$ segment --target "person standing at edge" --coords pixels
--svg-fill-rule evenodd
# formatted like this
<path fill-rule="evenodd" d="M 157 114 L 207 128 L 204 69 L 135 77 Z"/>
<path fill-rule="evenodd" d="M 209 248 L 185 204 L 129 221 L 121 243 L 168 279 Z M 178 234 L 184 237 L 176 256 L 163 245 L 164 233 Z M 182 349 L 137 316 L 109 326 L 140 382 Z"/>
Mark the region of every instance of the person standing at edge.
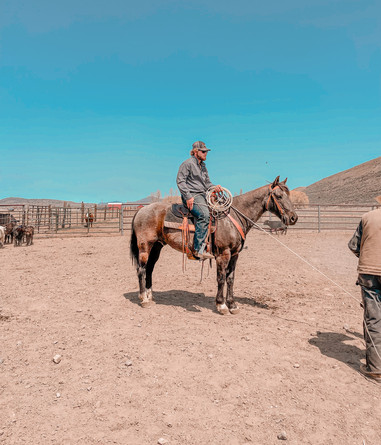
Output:
<path fill-rule="evenodd" d="M 359 258 L 358 267 L 357 269 L 359 274 L 357 282 L 361 287 L 364 315 L 364 337 L 366 345 L 366 365 L 360 365 L 360 372 L 365 376 L 376 381 L 381 382 L 381 209 L 377 209 L 364 214 L 352 238 L 348 244 L 349 249 Z"/>
<path fill-rule="evenodd" d="M 200 141 L 196 141 L 192 146 L 191 157 L 182 163 L 179 168 L 177 176 L 177 185 L 180 191 L 183 204 L 188 208 L 195 219 L 194 251 L 193 253 L 195 257 L 202 260 L 214 258 L 213 255 L 205 251 L 206 246 L 205 239 L 207 234 L 210 216 L 206 198 L 206 194 L 207 190 L 214 186 L 210 181 L 208 172 L 205 163 L 206 158 L 209 151 L 204 142 Z M 222 191 L 221 185 L 217 185 L 215 189 L 217 193 Z"/>

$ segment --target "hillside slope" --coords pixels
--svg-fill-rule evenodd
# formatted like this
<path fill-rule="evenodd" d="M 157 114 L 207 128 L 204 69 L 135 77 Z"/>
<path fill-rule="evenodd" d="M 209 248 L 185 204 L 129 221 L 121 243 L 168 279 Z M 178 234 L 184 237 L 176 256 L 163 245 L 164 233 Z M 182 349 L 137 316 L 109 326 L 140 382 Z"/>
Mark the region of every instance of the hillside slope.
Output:
<path fill-rule="evenodd" d="M 81 203 L 77 202 L 51 199 L 28 199 L 17 197 L 7 197 L 9 198 L 0 199 L 0 205 L 14 206 L 17 205 L 30 205 L 43 206 L 47 206 L 51 205 L 53 207 L 63 207 L 65 202 L 72 208 L 81 207 Z M 89 203 L 85 203 L 85 206 L 91 206 L 94 204 Z"/>
<path fill-rule="evenodd" d="M 349 169 L 323 179 L 304 188 L 303 191 L 307 194 L 310 204 L 343 204 L 366 205 L 377 205 L 375 198 L 381 194 L 381 157 L 379 157 Z"/>

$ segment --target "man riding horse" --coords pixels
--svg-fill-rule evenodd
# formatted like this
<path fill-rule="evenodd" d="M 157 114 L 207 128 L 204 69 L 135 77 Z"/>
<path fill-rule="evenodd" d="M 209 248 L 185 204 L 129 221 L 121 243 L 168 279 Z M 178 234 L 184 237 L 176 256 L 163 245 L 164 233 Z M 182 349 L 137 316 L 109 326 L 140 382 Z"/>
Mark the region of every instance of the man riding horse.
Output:
<path fill-rule="evenodd" d="M 206 251 L 206 240 L 210 216 L 206 198 L 206 193 L 210 188 L 215 186 L 210 181 L 208 172 L 205 163 L 208 151 L 210 151 L 202 141 L 196 141 L 192 146 L 191 157 L 181 164 L 177 176 L 177 185 L 180 191 L 183 203 L 189 210 L 194 217 L 195 221 L 195 229 L 193 253 L 194 257 L 201 260 L 208 259 L 213 259 L 214 255 Z M 221 185 L 217 185 L 214 190 L 217 193 L 222 191 Z"/>

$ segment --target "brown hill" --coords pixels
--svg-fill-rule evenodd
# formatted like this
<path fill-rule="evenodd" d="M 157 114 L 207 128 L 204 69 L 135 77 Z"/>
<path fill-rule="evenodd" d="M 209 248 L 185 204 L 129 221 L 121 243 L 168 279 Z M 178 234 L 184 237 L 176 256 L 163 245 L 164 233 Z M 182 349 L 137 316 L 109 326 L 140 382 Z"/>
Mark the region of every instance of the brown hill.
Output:
<path fill-rule="evenodd" d="M 17 205 L 22 205 L 47 206 L 51 205 L 53 207 L 63 207 L 64 203 L 72 208 L 80 208 L 82 203 L 78 202 L 50 199 L 29 199 L 17 197 L 10 197 L 6 198 L 0 199 L 0 211 L 2 206 L 11 207 Z M 137 201 L 135 203 L 150 203 L 154 199 L 150 196 Z M 94 206 L 94 203 L 84 203 L 86 207 L 90 207 Z M 108 203 L 102 202 L 97 204 L 100 208 Z M 122 202 L 120 201 L 108 201 L 111 202 Z"/>
<path fill-rule="evenodd" d="M 349 169 L 323 179 L 304 188 L 296 189 L 302 191 L 308 196 L 310 204 L 342 204 L 365 205 L 377 205 L 376 198 L 381 195 L 381 157 L 379 157 Z"/>
<path fill-rule="evenodd" d="M 0 205 L 5 205 L 11 207 L 17 205 L 28 205 L 43 206 L 62 207 L 64 206 L 64 202 L 72 208 L 81 207 L 81 203 L 76 202 L 59 200 L 51 199 L 28 199 L 16 197 L 7 197 L 9 198 L 0 199 Z M 90 203 L 85 203 L 85 206 L 90 206 L 95 205 Z"/>

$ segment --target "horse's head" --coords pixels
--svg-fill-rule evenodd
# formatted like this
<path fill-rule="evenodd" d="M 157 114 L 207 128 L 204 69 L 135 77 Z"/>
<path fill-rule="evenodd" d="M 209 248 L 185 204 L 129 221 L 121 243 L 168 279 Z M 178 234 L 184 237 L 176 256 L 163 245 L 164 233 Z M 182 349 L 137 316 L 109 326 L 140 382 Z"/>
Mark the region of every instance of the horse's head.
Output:
<path fill-rule="evenodd" d="M 264 210 L 267 210 L 278 216 L 284 224 L 289 225 L 293 225 L 298 221 L 298 216 L 295 211 L 292 203 L 290 199 L 290 193 L 288 188 L 286 185 L 287 177 L 284 181 L 280 182 L 278 176 L 273 183 L 269 185 L 268 192 L 265 197 L 263 201 Z"/>

